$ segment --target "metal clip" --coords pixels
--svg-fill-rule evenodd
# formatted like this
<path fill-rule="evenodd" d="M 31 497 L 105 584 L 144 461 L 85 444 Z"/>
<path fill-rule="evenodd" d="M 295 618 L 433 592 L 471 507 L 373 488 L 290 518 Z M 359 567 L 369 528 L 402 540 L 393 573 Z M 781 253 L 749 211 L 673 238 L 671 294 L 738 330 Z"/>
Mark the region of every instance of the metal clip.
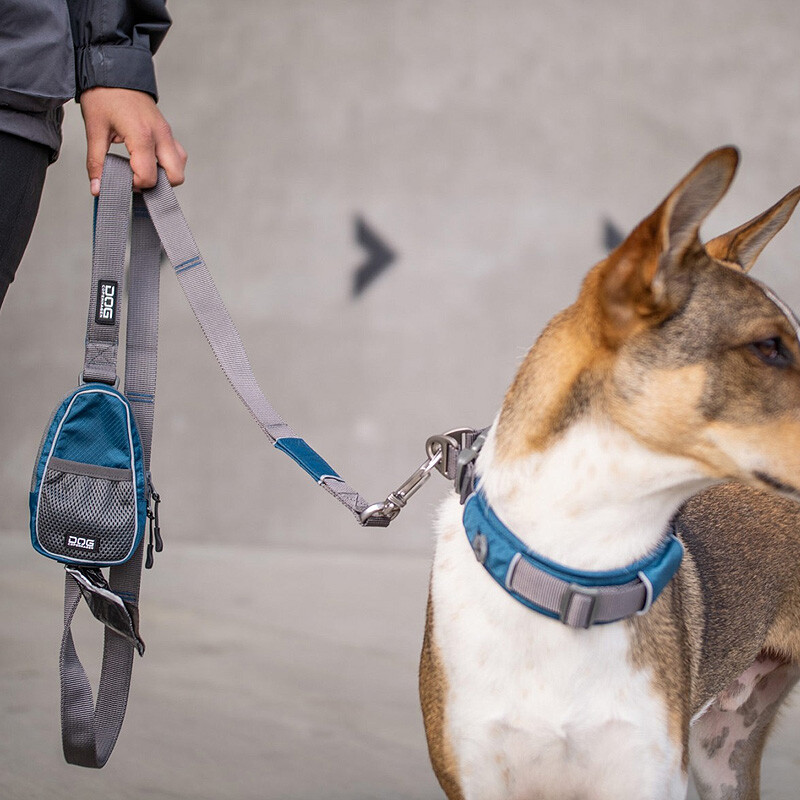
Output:
<path fill-rule="evenodd" d="M 475 431 L 470 428 L 457 428 L 440 434 L 429 437 L 426 443 L 426 452 L 429 458 L 433 458 L 434 454 L 440 453 L 442 458 L 437 468 L 442 475 L 449 480 L 454 480 L 456 473 L 456 465 L 459 453 L 470 445 Z"/>
<path fill-rule="evenodd" d="M 426 445 L 427 458 L 413 474 L 396 490 L 388 495 L 385 501 L 372 504 L 362 511 L 359 516 L 362 525 L 370 527 L 386 527 L 400 512 L 407 502 L 429 478 L 433 470 L 437 469 L 443 476 L 451 480 L 455 477 L 458 456 L 461 451 L 470 446 L 475 430 L 470 428 L 458 428 L 428 438 Z"/>
<path fill-rule="evenodd" d="M 409 498 L 415 494 L 430 477 L 432 470 L 436 468 L 442 458 L 442 452 L 437 452 L 422 463 L 415 472 L 382 502 L 376 503 L 366 508 L 360 515 L 361 523 L 366 526 L 376 526 L 385 527 L 396 517 L 405 506 Z"/>

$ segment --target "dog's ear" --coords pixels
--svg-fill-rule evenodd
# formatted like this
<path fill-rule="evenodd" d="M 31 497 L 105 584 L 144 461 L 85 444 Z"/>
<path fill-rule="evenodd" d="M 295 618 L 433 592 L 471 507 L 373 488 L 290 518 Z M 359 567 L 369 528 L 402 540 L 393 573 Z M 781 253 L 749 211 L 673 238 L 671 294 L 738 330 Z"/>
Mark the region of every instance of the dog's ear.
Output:
<path fill-rule="evenodd" d="M 620 246 L 608 257 L 601 271 L 600 299 L 605 323 L 605 333 L 609 343 L 619 342 L 639 329 L 659 322 L 680 305 L 689 287 L 688 274 L 693 260 L 687 256 L 693 252 L 703 252 L 697 235 L 702 222 L 726 192 L 734 176 L 738 162 L 738 151 L 732 147 L 724 147 L 707 154 L 679 183 L 652 214 L 641 222 Z"/>
<path fill-rule="evenodd" d="M 706 249 L 709 255 L 745 272 L 749 271 L 764 248 L 769 242 L 783 227 L 791 216 L 800 200 L 800 187 L 796 187 L 765 212 L 739 227 L 713 239 L 706 244 Z"/>

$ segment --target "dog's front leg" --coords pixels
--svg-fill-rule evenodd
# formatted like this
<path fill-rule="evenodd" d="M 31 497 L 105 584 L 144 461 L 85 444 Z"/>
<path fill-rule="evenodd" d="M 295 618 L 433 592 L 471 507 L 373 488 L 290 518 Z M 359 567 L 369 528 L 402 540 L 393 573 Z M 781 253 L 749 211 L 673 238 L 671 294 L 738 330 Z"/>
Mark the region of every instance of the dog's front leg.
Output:
<path fill-rule="evenodd" d="M 692 725 L 689 742 L 691 766 L 698 792 L 702 800 L 758 800 L 762 751 L 772 723 L 779 707 L 800 676 L 800 665 L 783 661 L 761 654 L 749 668 L 712 702 L 705 711 Z"/>

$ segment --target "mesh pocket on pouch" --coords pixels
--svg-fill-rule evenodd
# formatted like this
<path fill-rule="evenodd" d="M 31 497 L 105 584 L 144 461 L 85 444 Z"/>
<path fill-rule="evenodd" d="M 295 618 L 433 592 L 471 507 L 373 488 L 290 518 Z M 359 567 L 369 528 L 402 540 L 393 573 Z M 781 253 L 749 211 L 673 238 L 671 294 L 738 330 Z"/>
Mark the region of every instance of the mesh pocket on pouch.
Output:
<path fill-rule="evenodd" d="M 131 470 L 106 468 L 53 458 L 48 465 L 41 486 L 36 528 L 40 545 L 51 554 L 94 563 L 111 563 L 124 561 L 128 557 L 136 539 L 137 525 L 136 493 Z"/>

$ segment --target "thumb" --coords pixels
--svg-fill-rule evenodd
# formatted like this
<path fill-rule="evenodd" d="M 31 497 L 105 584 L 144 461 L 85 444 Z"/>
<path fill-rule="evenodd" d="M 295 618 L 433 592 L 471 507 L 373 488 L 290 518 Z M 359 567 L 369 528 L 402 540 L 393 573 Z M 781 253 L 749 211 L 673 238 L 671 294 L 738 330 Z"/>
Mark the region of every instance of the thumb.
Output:
<path fill-rule="evenodd" d="M 99 195 L 104 160 L 110 145 L 109 131 L 92 127 L 90 130 L 87 126 L 87 169 L 90 185 L 91 194 L 95 196 Z"/>

